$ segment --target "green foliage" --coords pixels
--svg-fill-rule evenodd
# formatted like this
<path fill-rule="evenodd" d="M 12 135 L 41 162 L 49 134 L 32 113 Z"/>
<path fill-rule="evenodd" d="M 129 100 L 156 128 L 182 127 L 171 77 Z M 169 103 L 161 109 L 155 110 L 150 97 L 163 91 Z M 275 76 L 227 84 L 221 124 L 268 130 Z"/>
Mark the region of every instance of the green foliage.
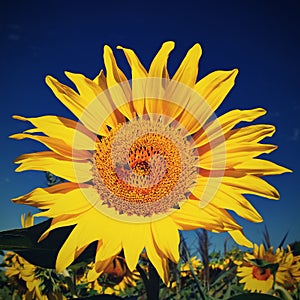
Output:
<path fill-rule="evenodd" d="M 300 300 L 299 293 L 299 288 L 289 292 L 279 286 L 270 291 L 270 295 L 245 292 L 236 275 L 236 266 L 233 260 L 241 260 L 243 252 L 237 248 L 232 249 L 221 254 L 221 252 L 208 252 L 209 242 L 205 232 L 198 234 L 200 246 L 199 256 L 205 259 L 205 263 L 195 267 L 186 243 L 183 239 L 181 245 L 181 259 L 178 265 L 170 262 L 170 287 L 166 287 L 159 278 L 155 270 L 147 259 L 141 259 L 138 268 L 142 278 L 135 286 L 129 287 L 119 293 L 119 296 L 103 295 L 98 295 L 96 291 L 88 287 L 86 283 L 76 284 L 75 276 L 81 271 L 85 272 L 87 264 L 92 261 L 95 254 L 96 244 L 92 244 L 83 252 L 69 269 L 67 274 L 58 274 L 53 270 L 58 251 L 73 228 L 72 226 L 53 230 L 45 240 L 38 242 L 39 237 L 49 227 L 51 220 L 36 225 L 28 228 L 11 230 L 0 232 L 0 250 L 13 250 L 29 262 L 37 266 L 35 276 L 41 279 L 41 291 L 46 294 L 52 291 L 59 291 L 69 299 L 89 299 L 112 300 L 116 299 L 139 300 L 154 300 L 158 299 L 165 300 L 189 300 L 193 299 L 206 300 L 255 300 L 274 300 L 278 299 L 291 300 Z M 12 299 L 19 300 L 18 292 L 0 269 L 0 300 Z M 249 260 L 254 265 L 261 268 L 269 268 L 274 275 L 278 268 L 278 264 L 271 264 L 260 259 Z M 299 241 L 291 245 L 295 254 L 299 248 Z M 105 276 L 99 279 L 102 286 L 109 284 Z M 182 270 L 183 265 L 188 266 L 187 270 Z"/>
<path fill-rule="evenodd" d="M 246 293 L 239 295 L 226 299 L 229 300 L 280 300 L 280 298 L 275 297 L 271 295 L 266 294 L 252 293 Z"/>
<path fill-rule="evenodd" d="M 13 295 L 13 289 L 9 284 L 8 279 L 5 275 L 3 270 L 0 269 L 0 300 L 12 299 Z M 15 300 L 20 299 L 19 297 L 17 298 L 15 298 Z"/>
<path fill-rule="evenodd" d="M 50 232 L 46 239 L 38 242 L 39 237 L 50 227 L 51 220 L 46 221 L 41 223 L 27 228 L 17 229 L 0 232 L 0 250 L 10 250 L 16 252 L 29 262 L 35 265 L 47 268 L 55 268 L 56 257 L 60 248 L 73 229 L 73 226 L 65 227 L 56 229 Z M 92 243 L 74 263 L 84 260 L 91 261 L 95 254 L 96 245 Z"/>

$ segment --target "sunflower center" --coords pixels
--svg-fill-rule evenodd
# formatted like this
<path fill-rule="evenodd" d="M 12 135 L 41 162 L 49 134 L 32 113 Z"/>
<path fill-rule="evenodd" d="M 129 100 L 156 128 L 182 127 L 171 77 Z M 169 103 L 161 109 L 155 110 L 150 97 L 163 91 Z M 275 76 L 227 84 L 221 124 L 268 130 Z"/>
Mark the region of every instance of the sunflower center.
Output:
<path fill-rule="evenodd" d="M 106 276 L 108 280 L 112 285 L 119 284 L 123 279 L 126 274 L 127 270 L 127 269 L 124 257 L 117 256 L 108 266 L 104 271 L 104 276 Z"/>
<path fill-rule="evenodd" d="M 140 161 L 142 162 L 137 162 L 134 164 L 133 164 L 131 168 L 132 170 L 135 174 L 140 176 L 147 175 L 150 173 L 150 166 L 148 162 L 146 161 Z"/>
<path fill-rule="evenodd" d="M 114 208 L 121 214 L 144 216 L 150 216 L 155 214 L 169 211 L 172 207 L 176 207 L 180 201 L 185 200 L 190 187 L 196 176 L 196 167 L 193 166 L 196 158 L 189 142 L 182 134 L 180 130 L 165 125 L 161 122 L 153 122 L 149 120 L 139 119 L 118 126 L 117 128 L 111 130 L 109 136 L 103 138 L 96 145 L 94 156 L 94 184 L 104 204 Z"/>
<path fill-rule="evenodd" d="M 267 268 L 262 268 L 255 266 L 253 266 L 252 271 L 252 273 L 253 277 L 259 280 L 266 281 L 264 280 L 268 280 L 268 279 L 271 275 L 271 270 Z"/>

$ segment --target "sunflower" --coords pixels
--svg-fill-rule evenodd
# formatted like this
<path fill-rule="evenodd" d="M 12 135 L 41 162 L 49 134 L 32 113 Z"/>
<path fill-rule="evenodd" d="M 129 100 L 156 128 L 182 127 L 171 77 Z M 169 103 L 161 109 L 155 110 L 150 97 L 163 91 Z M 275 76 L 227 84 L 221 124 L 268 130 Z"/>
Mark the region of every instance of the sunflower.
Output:
<path fill-rule="evenodd" d="M 287 253 L 282 249 L 279 248 L 278 247 L 274 253 L 273 246 L 266 250 L 263 244 L 259 246 L 255 244 L 253 248 L 253 254 L 245 253 L 244 262 L 238 263 L 237 276 L 243 278 L 238 282 L 245 283 L 244 289 L 254 292 L 256 291 L 266 293 L 273 288 L 274 281 L 281 285 L 287 284 L 291 279 L 291 273 L 293 261 L 293 256 L 291 252 Z M 267 266 L 271 264 L 272 265 L 279 264 L 274 278 L 274 272 L 272 272 L 272 266 Z M 255 263 L 257 259 L 263 261 L 265 266 L 260 266 Z"/>
<path fill-rule="evenodd" d="M 182 277 L 186 277 L 190 275 L 191 275 L 191 270 L 192 268 L 193 272 L 198 273 L 201 268 L 203 267 L 202 263 L 199 258 L 196 257 L 198 256 L 194 256 L 189 259 L 191 260 L 184 263 L 180 266 L 180 276 Z"/>
<path fill-rule="evenodd" d="M 92 282 L 89 282 L 89 273 L 87 273 L 87 278 L 89 289 L 95 290 L 100 294 L 110 294 L 119 295 L 124 292 L 126 288 L 131 287 L 136 287 L 137 282 L 140 278 L 139 273 L 135 270 L 131 271 L 129 270 L 123 257 L 117 256 L 112 262 L 111 264 L 107 266 L 102 275 L 97 279 Z"/>
<path fill-rule="evenodd" d="M 229 258 L 224 258 L 226 259 L 222 259 L 217 261 L 210 262 L 209 267 L 213 270 L 219 270 L 221 271 L 229 269 L 229 264 L 231 263 L 231 259 Z"/>
<path fill-rule="evenodd" d="M 262 124 L 233 129 L 240 122 L 250 122 L 266 113 L 265 109 L 233 110 L 217 118 L 214 113 L 234 85 L 237 70 L 216 71 L 197 81 L 198 64 L 202 51 L 199 44 L 195 44 L 187 53 L 174 75 L 170 78 L 167 68 L 168 57 L 174 46 L 174 42 L 165 42 L 154 58 L 148 71 L 142 64 L 133 50 L 121 47 L 130 65 L 132 76 L 130 82 L 118 66 L 110 46 L 104 46 L 104 63 L 106 72 L 101 71 L 93 80 L 81 74 L 66 72 L 66 76 L 75 84 L 77 92 L 50 76 L 46 76 L 46 82 L 56 96 L 75 116 L 78 121 L 52 115 L 33 117 L 14 116 L 15 119 L 31 122 L 33 128 L 10 137 L 19 140 L 27 138 L 43 143 L 50 150 L 42 152 L 23 154 L 14 161 L 19 165 L 16 171 L 33 170 L 47 171 L 67 181 L 50 187 L 36 189 L 25 195 L 15 198 L 13 202 L 31 205 L 43 211 L 35 215 L 52 218 L 51 226 L 39 239 L 44 239 L 53 228 L 76 225 L 57 254 L 56 267 L 59 272 L 69 266 L 86 248 L 91 242 L 98 241 L 94 271 L 95 279 L 123 250 L 129 270 L 135 270 L 141 251 L 145 248 L 150 260 L 165 283 L 168 281 L 168 260 L 179 261 L 179 230 L 202 228 L 215 232 L 228 232 L 239 245 L 252 247 L 252 243 L 243 235 L 242 228 L 233 218 L 227 210 L 233 211 L 242 217 L 253 222 L 261 222 L 262 218 L 243 194 L 253 194 L 273 199 L 279 199 L 278 191 L 260 177 L 264 175 L 280 174 L 289 170 L 266 160 L 255 158 L 261 154 L 273 152 L 277 146 L 258 143 L 275 132 L 274 126 Z"/>
<path fill-rule="evenodd" d="M 282 276 L 278 278 L 278 283 L 285 287 L 286 289 L 290 290 L 294 290 L 297 286 L 297 285 L 300 281 L 300 255 L 295 256 L 291 250 L 290 246 L 288 244 L 287 249 L 287 250 L 282 260 L 281 265 L 285 267 L 283 268 L 287 271 L 284 277 Z"/>

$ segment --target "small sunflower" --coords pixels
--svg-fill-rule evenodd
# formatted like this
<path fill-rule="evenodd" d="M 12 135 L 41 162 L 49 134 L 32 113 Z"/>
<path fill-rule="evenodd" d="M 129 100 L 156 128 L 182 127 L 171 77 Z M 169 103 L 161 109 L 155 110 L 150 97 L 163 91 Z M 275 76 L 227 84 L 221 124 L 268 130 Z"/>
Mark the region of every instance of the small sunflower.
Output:
<path fill-rule="evenodd" d="M 237 276 L 243 278 L 238 282 L 245 283 L 244 289 L 249 290 L 253 292 L 257 291 L 259 292 L 266 293 L 272 289 L 275 279 L 275 282 L 282 285 L 290 280 L 290 273 L 289 271 L 293 261 L 292 253 L 286 254 L 284 250 L 279 248 L 274 252 L 272 247 L 266 250 L 265 249 L 263 243 L 259 246 L 255 244 L 253 248 L 253 254 L 245 253 L 244 261 L 238 263 Z M 260 266 L 254 262 L 257 260 L 261 261 L 265 264 Z M 272 270 L 272 267 L 276 265 L 278 266 L 274 273 Z M 274 278 L 275 272 L 276 274 Z"/>
<path fill-rule="evenodd" d="M 274 126 L 262 124 L 233 128 L 241 122 L 250 122 L 266 113 L 265 109 L 233 110 L 217 118 L 214 113 L 234 85 L 237 70 L 216 71 L 197 81 L 198 64 L 202 51 L 199 44 L 195 44 L 187 53 L 174 75 L 170 78 L 167 68 L 168 57 L 174 46 L 174 42 L 165 42 L 154 58 L 147 71 L 133 50 L 121 47 L 131 68 L 132 76 L 130 82 L 118 66 L 110 46 L 104 46 L 104 63 L 106 72 L 101 71 L 93 80 L 81 74 L 66 72 L 66 76 L 75 84 L 77 92 L 50 76 L 46 76 L 46 82 L 60 101 L 74 114 L 78 121 L 52 115 L 30 118 L 14 115 L 17 120 L 28 121 L 35 127 L 10 137 L 20 140 L 27 138 L 38 141 L 48 147 L 48 151 L 24 154 L 14 161 L 20 165 L 15 171 L 34 170 L 47 171 L 67 181 L 47 188 L 38 188 L 25 195 L 15 198 L 13 202 L 31 205 L 43 211 L 36 215 L 52 218 L 51 226 L 39 239 L 44 239 L 51 230 L 60 227 L 76 225 L 58 253 L 56 267 L 59 272 L 71 264 L 86 248 L 91 242 L 98 241 L 94 270 L 98 277 L 122 250 L 129 269 L 134 270 L 143 248 L 164 282 L 168 282 L 168 260 L 179 261 L 179 230 L 202 228 L 215 232 L 227 232 L 241 245 L 252 247 L 252 243 L 244 236 L 241 226 L 237 224 L 228 211 L 233 211 L 242 217 L 253 222 L 261 222 L 262 218 L 243 194 L 253 194 L 273 199 L 279 199 L 278 191 L 260 177 L 283 173 L 290 170 L 265 160 L 257 158 L 260 154 L 273 152 L 277 146 L 258 143 L 275 132 Z"/>
<path fill-rule="evenodd" d="M 108 265 L 101 276 L 97 279 L 89 283 L 89 288 L 96 291 L 100 294 L 110 294 L 119 295 L 124 292 L 126 288 L 131 287 L 136 287 L 137 282 L 140 278 L 139 273 L 135 270 L 131 271 L 129 270 L 123 257 L 117 256 L 112 263 Z M 87 275 L 87 280 L 90 281 L 89 278 L 89 272 Z"/>
<path fill-rule="evenodd" d="M 217 261 L 213 261 L 209 263 L 209 267 L 213 270 L 221 270 L 221 271 L 229 269 L 229 264 L 231 263 L 231 259 L 229 258 L 224 258 L 226 259 L 222 259 Z"/>
<path fill-rule="evenodd" d="M 180 266 L 180 276 L 182 277 L 186 277 L 191 275 L 191 270 L 192 268 L 194 273 L 195 271 L 196 275 L 202 267 L 202 263 L 199 258 L 196 257 L 198 256 L 194 256 L 189 259 L 191 260 L 186 262 Z"/>
<path fill-rule="evenodd" d="M 285 287 L 286 289 L 290 290 L 294 290 L 297 286 L 297 285 L 300 281 L 300 255 L 295 256 L 291 250 L 290 246 L 288 244 L 287 249 L 287 250 L 282 260 L 281 265 L 283 265 L 286 270 L 286 273 L 284 277 L 282 277 L 278 278 L 278 283 Z"/>

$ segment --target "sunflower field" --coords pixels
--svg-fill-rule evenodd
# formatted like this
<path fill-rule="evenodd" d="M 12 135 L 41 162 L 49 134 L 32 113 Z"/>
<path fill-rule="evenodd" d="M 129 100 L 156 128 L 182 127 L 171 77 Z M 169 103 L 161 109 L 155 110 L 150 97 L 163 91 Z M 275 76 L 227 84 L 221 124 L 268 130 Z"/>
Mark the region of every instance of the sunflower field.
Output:
<path fill-rule="evenodd" d="M 180 261 L 176 264 L 169 261 L 169 280 L 167 284 L 163 283 L 145 252 L 140 255 L 138 263 L 134 271 L 129 271 L 123 252 L 115 258 L 96 279 L 89 273 L 93 270 L 92 254 L 95 249 L 90 248 L 78 258 L 76 262 L 58 274 L 50 265 L 51 258 L 54 254 L 47 245 L 48 264 L 43 261 L 42 266 L 30 263 L 30 261 L 42 261 L 40 257 L 46 249 L 38 246 L 33 249 L 28 248 L 15 252 L 9 251 L 2 253 L 3 257 L 2 267 L 0 275 L 0 299 L 40 299 L 112 299 L 142 300 L 151 299 L 171 299 L 180 300 L 197 299 L 201 300 L 234 299 L 266 299 L 300 300 L 300 242 L 275 249 L 270 245 L 270 241 L 267 237 L 262 245 L 255 244 L 251 252 L 243 251 L 237 246 L 227 251 L 226 246 L 228 239 L 225 240 L 223 254 L 219 251 L 209 252 L 210 240 L 206 230 L 200 230 L 196 232 L 198 241 L 197 247 L 191 251 L 182 235 L 180 245 Z M 33 218 L 30 214 L 22 217 L 22 225 L 26 228 L 33 226 Z M 39 231 L 38 225 L 25 232 L 19 230 L 18 235 L 34 236 L 32 229 Z M 12 239 L 17 234 L 16 230 L 5 233 Z M 63 237 L 64 233 L 60 231 L 55 237 L 56 242 Z M 22 253 L 29 261 L 28 261 L 17 253 Z"/>

